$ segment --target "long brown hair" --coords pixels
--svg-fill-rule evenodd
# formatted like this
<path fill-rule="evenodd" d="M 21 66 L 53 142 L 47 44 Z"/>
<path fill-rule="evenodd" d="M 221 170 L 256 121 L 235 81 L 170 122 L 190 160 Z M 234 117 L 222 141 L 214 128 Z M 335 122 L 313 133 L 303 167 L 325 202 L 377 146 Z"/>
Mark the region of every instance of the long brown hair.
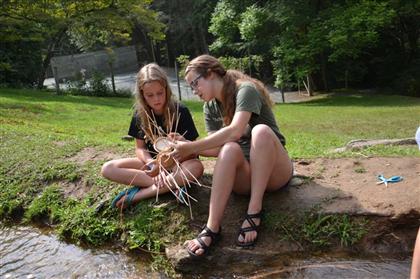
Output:
<path fill-rule="evenodd" d="M 136 79 L 136 85 L 135 96 L 136 100 L 135 105 L 137 113 L 137 117 L 139 117 L 142 128 L 146 136 L 146 141 L 152 141 L 158 136 L 152 133 L 152 131 L 156 132 L 151 121 L 156 118 L 151 108 L 147 103 L 144 97 L 143 88 L 145 84 L 156 81 L 160 83 L 165 90 L 166 96 L 163 113 L 163 124 L 166 129 L 165 133 L 169 133 L 172 128 L 169 126 L 173 123 L 169 123 L 176 113 L 175 101 L 172 98 L 172 92 L 167 79 L 167 75 L 161 67 L 154 63 L 143 66 L 138 73 Z"/>
<path fill-rule="evenodd" d="M 212 72 L 221 77 L 223 81 L 222 96 L 221 104 L 222 102 L 224 124 L 229 125 L 233 118 L 236 106 L 236 95 L 240 84 L 245 81 L 249 81 L 253 83 L 258 91 L 262 94 L 265 103 L 270 106 L 273 104 L 270 98 L 268 91 L 262 82 L 236 70 L 226 70 L 216 57 L 208 55 L 202 55 L 193 59 L 186 67 L 185 76 L 191 71 L 194 71 L 198 74 L 207 77 Z"/>

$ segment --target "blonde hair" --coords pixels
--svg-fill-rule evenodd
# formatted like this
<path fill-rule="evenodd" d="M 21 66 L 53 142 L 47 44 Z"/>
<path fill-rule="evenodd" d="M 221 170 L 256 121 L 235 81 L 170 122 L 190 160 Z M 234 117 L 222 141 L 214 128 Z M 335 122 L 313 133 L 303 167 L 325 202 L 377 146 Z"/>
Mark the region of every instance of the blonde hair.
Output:
<path fill-rule="evenodd" d="M 135 97 L 136 99 L 135 106 L 137 113 L 137 117 L 139 117 L 142 128 L 146 136 L 145 140 L 153 142 L 158 133 L 151 122 L 156 118 L 151 108 L 147 103 L 144 97 L 143 88 L 145 84 L 152 82 L 158 82 L 165 90 L 165 100 L 163 117 L 163 126 L 166 127 L 166 133 L 169 133 L 172 127 L 170 127 L 172 123 L 169 123 L 171 118 L 175 115 L 175 103 L 172 97 L 172 92 L 168 82 L 167 76 L 165 72 L 161 67 L 154 63 L 152 63 L 144 66 L 140 69 L 136 77 L 136 84 Z"/>
<path fill-rule="evenodd" d="M 263 95 L 264 102 L 271 107 L 273 103 L 270 98 L 268 91 L 262 82 L 236 70 L 226 70 L 216 57 L 208 55 L 202 55 L 193 59 L 186 67 L 185 75 L 187 75 L 191 70 L 202 76 L 207 77 L 212 72 L 222 78 L 223 82 L 222 95 L 222 99 L 221 101 L 223 109 L 223 119 L 225 125 L 229 125 L 232 121 L 236 106 L 236 96 L 240 82 L 249 81 L 253 83 L 258 91 Z"/>

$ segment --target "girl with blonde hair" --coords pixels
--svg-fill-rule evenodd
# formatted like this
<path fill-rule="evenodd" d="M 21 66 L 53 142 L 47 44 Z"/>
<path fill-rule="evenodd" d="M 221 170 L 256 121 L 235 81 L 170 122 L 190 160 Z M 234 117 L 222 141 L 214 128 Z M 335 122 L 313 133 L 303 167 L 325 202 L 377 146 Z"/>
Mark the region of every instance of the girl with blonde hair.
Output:
<path fill-rule="evenodd" d="M 121 192 L 115 198 L 112 203 L 113 207 L 125 208 L 147 198 L 154 197 L 159 191 L 159 194 L 168 192 L 169 188 L 176 185 L 163 185 L 164 181 L 175 181 L 180 186 L 201 176 L 203 172 L 203 166 L 196 156 L 182 156 L 177 158 L 183 171 L 174 171 L 169 174 L 162 173 L 154 177 L 150 175 L 152 170 L 156 170 L 155 159 L 157 153 L 153 146 L 153 140 L 163 133 L 180 141 L 193 141 L 199 136 L 190 113 L 186 107 L 172 99 L 172 94 L 165 71 L 156 64 L 152 63 L 141 68 L 137 75 L 135 113 L 131 121 L 128 134 L 135 138 L 135 151 L 136 157 L 112 160 L 103 165 L 101 173 L 105 178 L 118 183 L 135 186 Z M 174 177 L 162 180 L 162 175 Z M 186 174 L 188 181 L 181 174 Z"/>

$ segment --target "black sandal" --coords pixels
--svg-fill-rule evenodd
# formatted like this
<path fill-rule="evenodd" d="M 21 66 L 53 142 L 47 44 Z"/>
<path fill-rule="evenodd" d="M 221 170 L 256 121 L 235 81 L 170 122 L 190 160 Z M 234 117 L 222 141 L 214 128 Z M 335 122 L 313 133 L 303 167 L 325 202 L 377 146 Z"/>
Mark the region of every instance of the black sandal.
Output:
<path fill-rule="evenodd" d="M 262 209 L 259 213 L 253 214 L 248 214 L 248 212 L 245 216 L 245 220 L 251 225 L 248 227 L 242 228 L 242 226 L 239 230 L 238 235 L 236 242 L 236 246 L 243 247 L 247 248 L 253 246 L 256 242 L 258 237 L 258 233 L 261 224 L 261 220 L 263 216 L 263 211 Z M 239 236 L 241 236 L 245 241 L 245 233 L 248 232 L 252 232 L 250 231 L 254 231 L 258 232 L 256 238 L 252 241 L 248 242 L 243 242 L 239 241 Z M 257 218 L 261 219 L 260 220 L 260 224 L 257 226 L 253 220 Z"/>
<path fill-rule="evenodd" d="M 204 231 L 199 234 L 196 238 L 196 239 L 200 246 L 197 250 L 193 251 L 189 248 L 187 246 L 187 250 L 190 256 L 197 258 L 204 256 L 208 253 L 210 246 L 216 244 L 221 238 L 221 228 L 220 226 L 219 232 L 215 233 L 209 228 L 205 225 L 203 228 Z M 210 237 L 211 241 L 209 245 L 206 244 L 202 238 L 203 237 Z M 195 252 L 199 249 L 204 249 L 203 253 L 198 255 Z"/>

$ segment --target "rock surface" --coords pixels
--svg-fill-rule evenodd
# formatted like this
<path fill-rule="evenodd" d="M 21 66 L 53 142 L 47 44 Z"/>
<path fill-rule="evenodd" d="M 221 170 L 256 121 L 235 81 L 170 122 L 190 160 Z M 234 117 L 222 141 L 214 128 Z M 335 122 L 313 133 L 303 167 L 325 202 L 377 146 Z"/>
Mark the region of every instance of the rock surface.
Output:
<path fill-rule="evenodd" d="M 372 158 L 355 158 L 298 160 L 294 163 L 295 169 L 301 177 L 308 177 L 305 184 L 300 185 L 296 179 L 293 184 L 274 193 L 266 194 L 264 201 L 265 212 L 295 214 L 309 210 L 315 206 L 319 206 L 321 212 L 333 214 L 348 214 L 354 216 L 368 216 L 375 219 L 375 228 L 371 229 L 370 233 L 363 241 L 361 249 L 366 252 L 401 253 L 410 253 L 414 244 L 415 234 L 420 223 L 420 157 L 376 157 Z M 227 265 L 233 270 L 237 267 L 242 269 L 251 268 L 259 263 L 279 254 L 285 255 L 305 251 L 299 243 L 291 241 L 279 241 L 277 236 L 273 233 L 264 229 L 264 223 L 259 234 L 258 243 L 254 249 L 242 249 L 235 246 L 237 232 L 247 208 L 248 198 L 233 194 L 230 198 L 222 224 L 223 232 L 223 239 L 213 247 L 207 257 L 198 261 L 192 260 L 181 244 L 176 244 L 172 247 L 167 248 L 166 253 L 175 268 L 183 272 L 204 270 L 208 270 L 210 264 L 215 268 L 221 268 Z M 204 224 L 207 219 L 210 189 L 202 188 L 196 188 L 190 193 L 199 200 L 199 204 L 193 207 L 194 223 L 198 225 Z M 377 185 L 379 173 L 387 177 L 398 175 L 404 177 L 401 182 L 385 185 Z M 207 175 L 204 179 L 205 183 L 211 184 L 211 176 L 215 161 L 203 161 Z"/>

